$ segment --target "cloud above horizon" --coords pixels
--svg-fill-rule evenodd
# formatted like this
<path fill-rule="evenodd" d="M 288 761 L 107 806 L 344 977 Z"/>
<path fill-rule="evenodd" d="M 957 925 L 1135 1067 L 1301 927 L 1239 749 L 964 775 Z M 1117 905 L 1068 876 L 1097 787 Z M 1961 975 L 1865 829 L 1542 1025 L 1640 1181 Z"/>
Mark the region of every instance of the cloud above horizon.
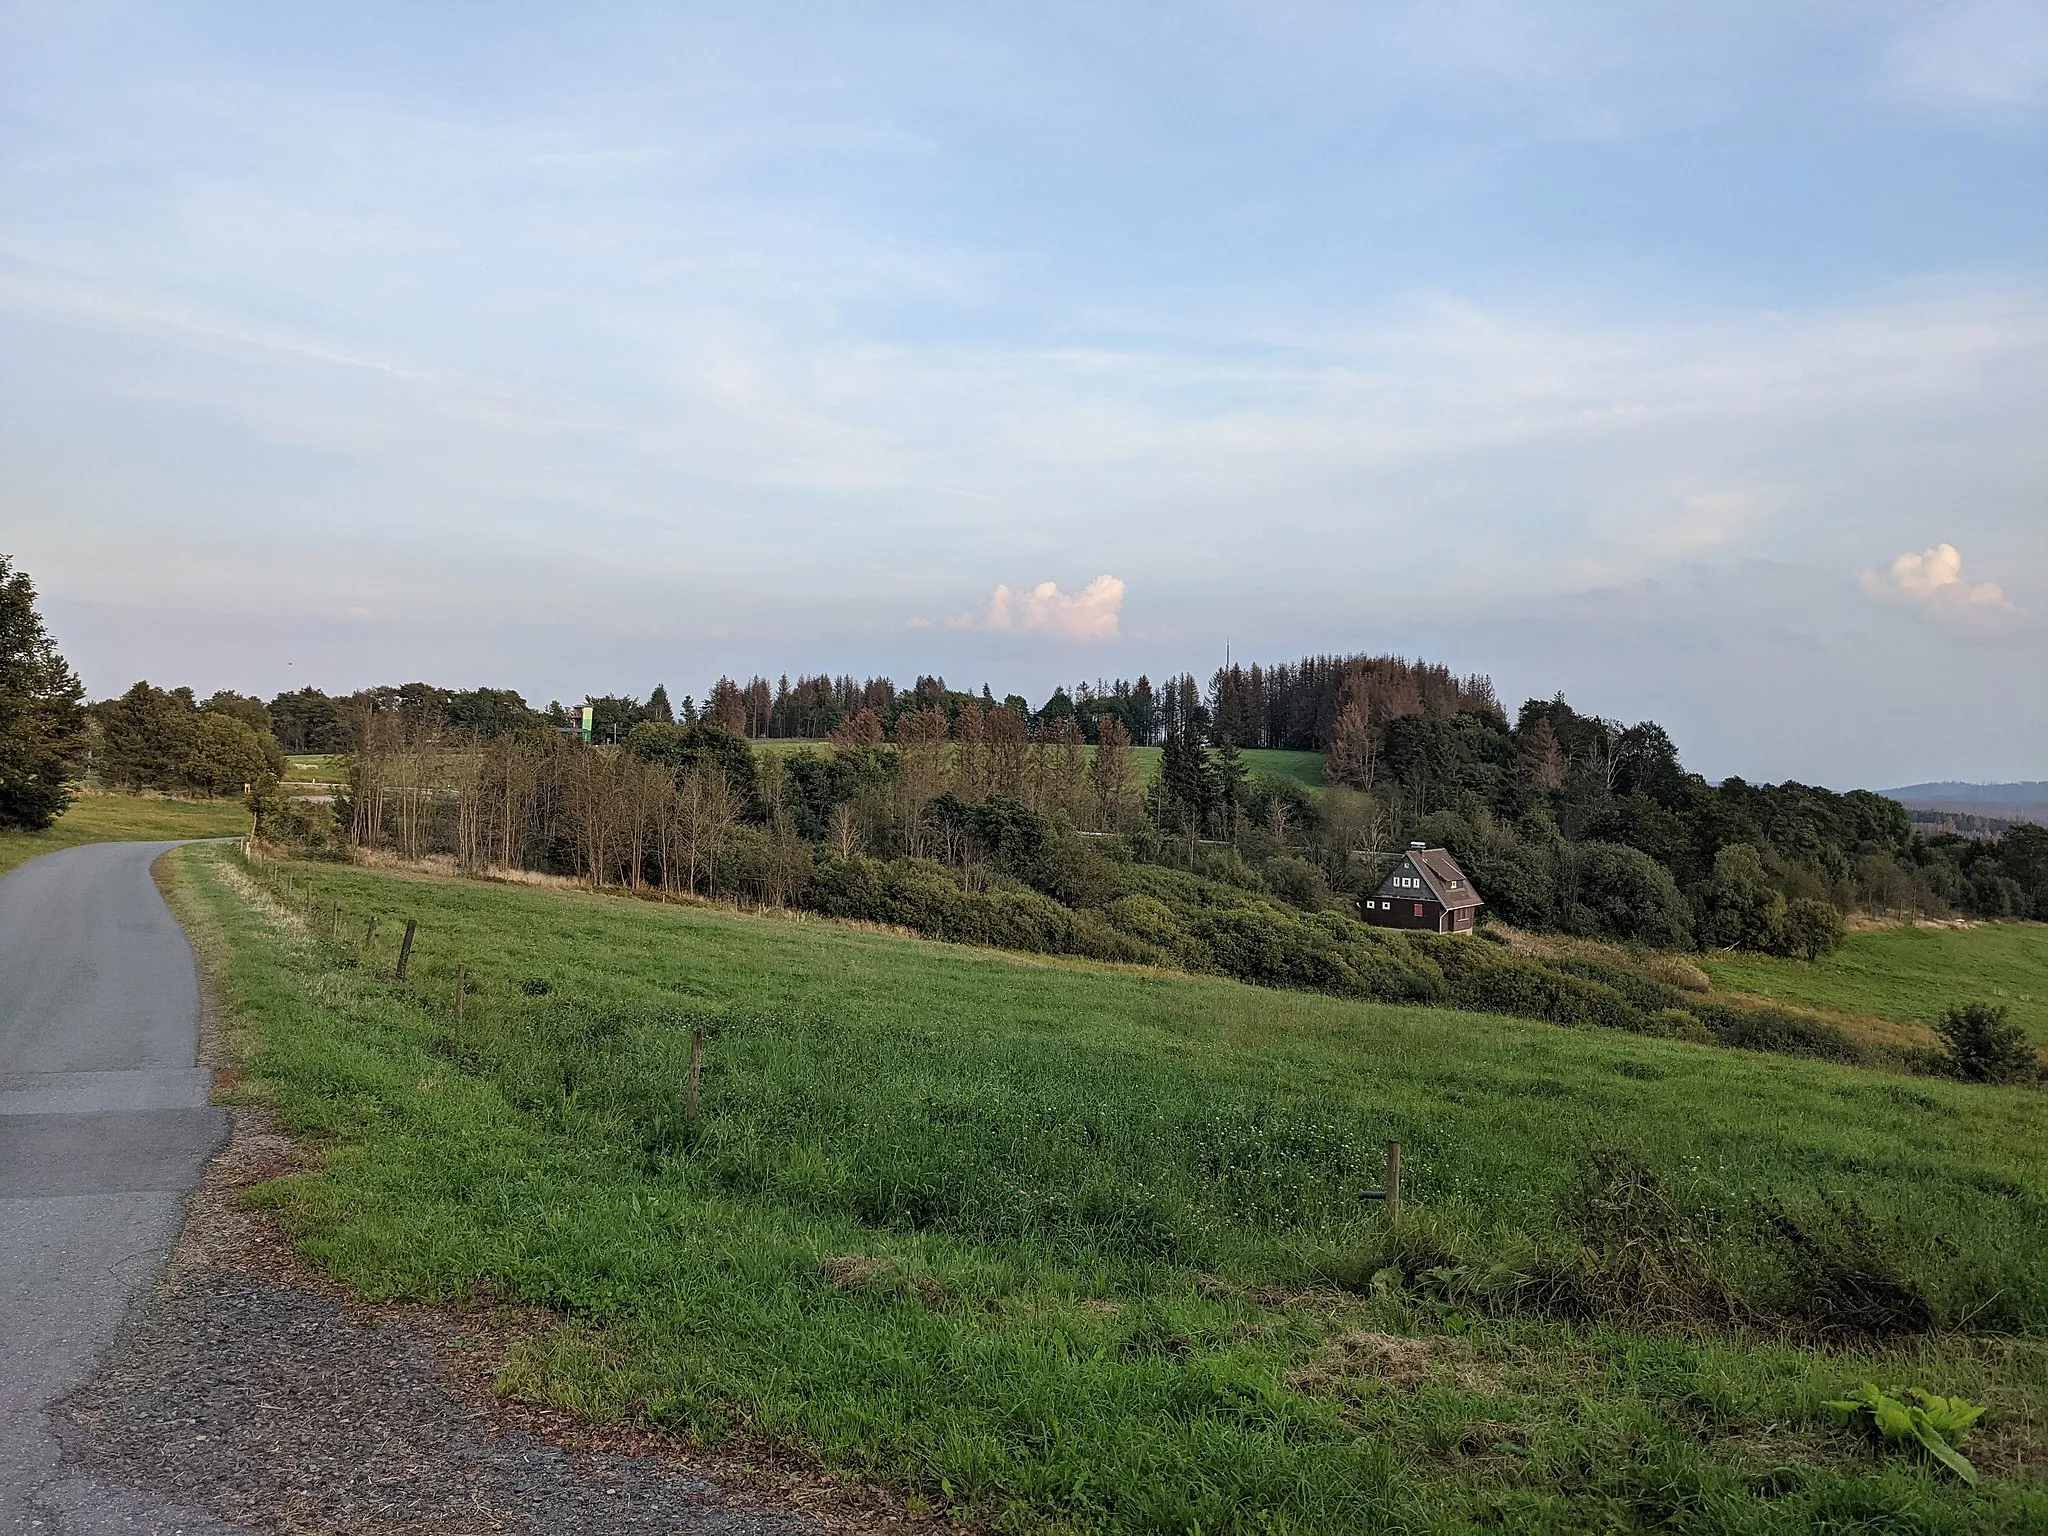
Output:
<path fill-rule="evenodd" d="M 1073 594 L 1064 593 L 1056 582 L 1046 581 L 1021 592 L 999 583 L 980 612 L 965 612 L 947 620 L 946 628 L 1041 636 L 1074 644 L 1121 639 L 1120 618 L 1127 585 L 1119 577 L 1104 573 Z M 912 618 L 909 629 L 932 629 L 929 620 Z"/>
<path fill-rule="evenodd" d="M 1819 698 L 1848 698 L 1876 631 L 1969 663 L 1953 702 L 1988 744 L 2048 751 L 2048 715 L 1967 706 L 2026 692 L 2022 646 L 1983 647 L 1978 629 L 2034 632 L 2048 580 L 2040 507 L 2048 475 L 2048 86 L 2039 7 L 2015 0 L 1914 7 L 1637 10 L 1582 4 L 1196 5 L 1171 25 L 1091 7 L 962 10 L 898 0 L 786 22 L 696 5 L 472 16 L 370 0 L 340 16 L 233 0 L 198 8 L 81 4 L 0 12 L 0 539 L 35 576 L 88 686 L 107 695 L 145 674 L 251 691 L 429 677 L 563 696 L 787 670 L 955 674 L 1043 695 L 1085 663 L 1162 675 L 1238 656 L 1426 646 L 1460 669 L 1522 674 L 1541 696 L 1632 664 L 1663 686 L 1638 644 L 1567 646 L 1535 618 L 1566 609 L 1620 624 L 1588 591 L 1677 591 L 1768 567 L 1780 612 L 1685 609 L 1700 654 L 1798 653 Z M 1807 719 L 1736 710 L 1712 719 L 1761 753 L 1812 736 Z M 1877 549 L 1918 550 L 1932 520 L 1950 542 L 1845 582 Z M 1655 712 L 1682 732 L 1710 672 Z M 1866 595 L 1944 622 L 1891 623 Z"/>
<path fill-rule="evenodd" d="M 1867 570 L 1859 575 L 1859 583 L 1866 594 L 1881 601 L 1908 603 L 1944 617 L 1982 619 L 2015 613 L 2016 609 L 1997 582 L 1967 583 L 1961 577 L 1962 556 L 1955 546 L 1944 542 L 1917 554 L 1910 552 L 1900 554 L 1883 574 Z"/>

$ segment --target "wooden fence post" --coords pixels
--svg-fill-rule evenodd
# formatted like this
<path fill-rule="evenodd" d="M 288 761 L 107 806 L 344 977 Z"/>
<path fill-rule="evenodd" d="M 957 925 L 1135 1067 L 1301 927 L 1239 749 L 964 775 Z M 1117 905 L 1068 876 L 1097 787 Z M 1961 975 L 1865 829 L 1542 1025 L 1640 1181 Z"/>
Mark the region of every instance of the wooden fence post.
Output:
<path fill-rule="evenodd" d="M 464 1010 L 466 973 L 464 967 L 458 965 L 454 995 L 454 1016 L 458 1033 L 462 1022 Z"/>
<path fill-rule="evenodd" d="M 378 918 L 373 916 L 368 919 L 364 943 L 364 949 L 367 954 L 374 942 L 378 926 Z"/>
<path fill-rule="evenodd" d="M 417 925 L 416 920 L 409 918 L 406 922 L 396 969 L 396 979 L 404 980 L 415 938 Z"/>
<path fill-rule="evenodd" d="M 1386 1206 L 1391 1224 L 1398 1225 L 1401 1214 L 1401 1145 L 1397 1140 L 1388 1143 L 1385 1194 Z"/>
<path fill-rule="evenodd" d="M 703 1043 L 703 1032 L 700 1027 L 692 1030 L 686 1101 L 686 1128 L 693 1130 L 698 1116 Z"/>

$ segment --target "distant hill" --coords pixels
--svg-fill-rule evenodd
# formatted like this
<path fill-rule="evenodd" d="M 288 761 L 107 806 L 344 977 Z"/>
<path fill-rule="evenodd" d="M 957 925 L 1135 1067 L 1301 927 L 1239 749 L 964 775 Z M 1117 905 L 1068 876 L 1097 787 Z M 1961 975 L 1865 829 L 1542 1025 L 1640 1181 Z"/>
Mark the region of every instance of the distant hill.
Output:
<path fill-rule="evenodd" d="M 1984 823 L 1992 821 L 2029 821 L 2048 824 L 2048 781 L 2001 783 L 1974 783 L 1944 781 L 1916 784 L 1879 792 L 1904 804 L 1914 815 L 1915 825 L 1936 825 L 1941 817 L 1962 818 L 1961 823 L 1945 829 L 1980 834 L 1996 830 Z"/>

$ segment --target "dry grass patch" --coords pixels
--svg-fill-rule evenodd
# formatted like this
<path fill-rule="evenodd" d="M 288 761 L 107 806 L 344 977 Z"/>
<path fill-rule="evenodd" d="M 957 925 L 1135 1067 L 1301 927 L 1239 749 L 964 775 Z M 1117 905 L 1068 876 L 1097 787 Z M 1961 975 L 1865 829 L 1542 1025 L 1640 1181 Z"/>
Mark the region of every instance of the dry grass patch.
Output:
<path fill-rule="evenodd" d="M 1345 1395 L 1373 1382 L 1402 1391 L 1415 1391 L 1426 1385 L 1453 1387 L 1462 1391 L 1495 1392 L 1503 1385 L 1496 1370 L 1476 1360 L 1470 1346 L 1453 1337 L 1409 1337 L 1373 1330 L 1348 1330 L 1328 1337 L 1301 1368 L 1288 1376 L 1287 1386 L 1310 1395 Z"/>

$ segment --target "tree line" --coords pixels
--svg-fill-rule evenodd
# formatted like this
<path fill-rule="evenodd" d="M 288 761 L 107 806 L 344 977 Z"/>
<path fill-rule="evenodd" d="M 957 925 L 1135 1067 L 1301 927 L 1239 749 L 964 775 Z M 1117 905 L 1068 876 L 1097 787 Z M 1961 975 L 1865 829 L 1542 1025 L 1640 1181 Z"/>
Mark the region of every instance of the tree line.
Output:
<path fill-rule="evenodd" d="M 1118 715 L 1098 714 L 1091 744 L 1079 713 L 946 693 L 930 678 L 924 692 L 903 690 L 888 714 L 865 704 L 815 748 L 758 748 L 714 720 L 683 723 L 637 703 L 618 741 L 585 751 L 579 735 L 550 731 L 491 737 L 395 709 L 369 710 L 350 831 L 363 845 L 451 853 L 468 865 L 496 846 L 500 862 L 682 892 L 751 891 L 778 900 L 791 888 L 792 845 L 944 863 L 971 884 L 1021 815 L 1116 839 L 1140 859 L 1204 874 L 1312 910 L 1354 910 L 1410 838 L 1447 845 L 1475 880 L 1493 915 L 1521 926 L 1679 947 L 1740 947 L 1813 956 L 1839 943 L 1846 911 L 2048 915 L 2041 829 L 2020 829 L 1995 842 L 1917 837 L 1897 803 L 1867 792 L 1706 780 L 1685 770 L 1667 733 L 1652 721 L 1629 725 L 1581 714 L 1561 699 L 1528 701 L 1511 723 L 1486 692 L 1454 679 L 1439 695 L 1410 692 L 1416 711 L 1367 720 L 1368 750 L 1341 753 L 1346 687 L 1333 687 L 1337 730 L 1323 792 L 1247 770 L 1244 754 L 1213 723 L 1219 696 L 1164 690 L 1177 703 L 1153 772 L 1144 772 Z M 431 802 L 448 829 L 429 836 Z M 458 842 L 459 825 L 495 830 Z"/>
<path fill-rule="evenodd" d="M 263 806 L 264 821 L 280 836 L 310 846 L 389 850 L 409 859 L 444 855 L 462 870 L 521 869 L 571 874 L 590 883 L 686 894 L 738 894 L 772 902 L 786 898 L 815 848 L 946 862 L 971 882 L 1002 840 L 1006 815 L 1104 833 L 1133 826 L 1142 813 L 1143 778 L 1120 724 L 1110 718 L 1091 751 L 1072 716 L 1031 722 L 1013 708 L 971 701 L 953 718 L 937 707 L 901 712 L 887 728 L 869 706 L 840 725 L 826 750 L 760 751 L 716 723 L 639 719 L 616 744 L 584 744 L 579 733 L 551 730 L 485 735 L 389 709 L 368 711 L 359 723 L 346 792 L 331 808 L 272 793 Z"/>
<path fill-rule="evenodd" d="M 1554 699 L 1526 701 L 1510 720 L 1487 679 L 1393 656 L 1328 656 L 1219 668 L 1204 687 L 1191 673 L 1060 686 L 1040 705 L 922 675 L 906 688 L 876 677 L 721 678 L 698 700 L 602 694 L 536 708 L 510 688 L 445 689 L 417 682 L 333 696 L 308 687 L 260 699 L 141 684 L 91 706 L 39 621 L 29 578 L 0 561 L 0 811 L 16 826 L 59 814 L 69 780 L 89 771 L 108 786 L 221 796 L 275 779 L 287 750 L 346 754 L 352 783 L 326 841 L 684 890 L 785 890 L 790 843 L 879 857 L 934 859 L 974 882 L 1021 815 L 1116 839 L 1136 858 L 1205 874 L 1308 910 L 1353 910 L 1410 838 L 1447 845 L 1473 877 L 1494 916 L 1524 926 L 1680 947 L 1726 945 L 1812 953 L 1840 932 L 1818 909 L 2048 918 L 2048 831 L 2022 826 L 1990 839 L 1918 835 L 1898 804 L 1868 792 L 1707 780 L 1685 769 L 1668 734 L 1652 720 L 1623 725 Z M 1323 791 L 1248 771 L 1245 749 L 1281 746 L 1323 752 Z"/>

